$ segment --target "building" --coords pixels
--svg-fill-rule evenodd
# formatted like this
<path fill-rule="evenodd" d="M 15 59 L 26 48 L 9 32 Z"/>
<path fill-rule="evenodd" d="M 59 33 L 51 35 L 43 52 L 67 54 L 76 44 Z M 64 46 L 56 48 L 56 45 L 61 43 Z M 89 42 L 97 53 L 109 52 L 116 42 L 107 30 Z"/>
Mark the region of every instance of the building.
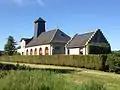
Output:
<path fill-rule="evenodd" d="M 65 46 L 70 39 L 70 37 L 59 29 L 56 29 L 48 31 L 45 30 L 45 22 L 42 18 L 38 18 L 34 23 L 35 25 L 34 30 L 35 28 L 34 32 L 34 36 L 31 38 L 23 38 L 20 40 L 21 44 L 20 46 L 22 47 L 19 49 L 18 50 L 19 53 L 21 53 L 21 55 L 48 55 L 61 54 L 65 54 Z"/>
<path fill-rule="evenodd" d="M 100 29 L 98 29 L 92 32 L 82 34 L 78 35 L 80 34 L 73 35 L 75 36 L 71 38 L 66 34 L 59 29 L 57 29 L 46 31 L 45 26 L 45 22 L 42 18 L 38 18 L 34 23 L 34 33 L 33 37 L 29 38 L 23 38 L 20 40 L 21 44 L 20 47 L 17 51 L 22 55 L 49 55 L 60 54 L 73 55 L 77 55 L 84 54 L 82 55 L 94 54 L 98 54 L 109 53 L 107 52 L 103 52 L 103 51 L 100 46 L 108 46 L 106 47 L 110 48 L 110 45 Z M 90 45 L 93 46 L 93 52 L 91 52 Z M 101 51 L 94 52 L 94 51 L 98 49 Z M 99 48 L 96 48 L 97 47 Z"/>
<path fill-rule="evenodd" d="M 94 48 L 94 50 L 95 51 L 96 47 L 95 49 L 96 46 L 101 46 L 97 48 L 101 49 L 99 48 L 105 46 L 110 50 L 110 45 L 100 29 L 95 30 L 97 31 L 81 34 L 80 35 L 78 34 L 74 35 L 74 37 L 70 39 L 66 45 L 66 55 L 81 55 L 79 54 L 87 55 L 91 53 L 90 51 L 89 49 L 89 45 L 94 46 L 93 50 Z M 100 54 L 105 53 L 109 53 L 109 50 L 108 52 L 104 51 L 106 52 L 102 52 L 102 50 L 96 52 L 98 53 L 96 54 L 100 53 Z M 92 54 L 95 54 L 95 52 L 94 52 Z"/>

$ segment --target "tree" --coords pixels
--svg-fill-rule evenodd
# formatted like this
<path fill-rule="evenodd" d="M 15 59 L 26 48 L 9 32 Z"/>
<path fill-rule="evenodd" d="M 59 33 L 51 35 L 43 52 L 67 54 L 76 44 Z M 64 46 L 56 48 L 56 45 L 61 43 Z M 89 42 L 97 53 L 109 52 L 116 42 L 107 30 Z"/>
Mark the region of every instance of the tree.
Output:
<path fill-rule="evenodd" d="M 13 55 L 16 51 L 16 43 L 13 37 L 11 36 L 9 36 L 7 42 L 4 47 L 5 53 L 8 55 Z"/>

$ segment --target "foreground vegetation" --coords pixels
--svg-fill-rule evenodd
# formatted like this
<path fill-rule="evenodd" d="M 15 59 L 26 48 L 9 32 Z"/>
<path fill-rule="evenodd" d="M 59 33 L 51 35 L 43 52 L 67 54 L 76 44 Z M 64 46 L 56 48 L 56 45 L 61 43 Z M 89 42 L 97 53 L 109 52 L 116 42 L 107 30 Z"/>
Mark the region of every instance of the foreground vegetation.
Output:
<path fill-rule="evenodd" d="M 103 84 L 95 82 L 92 80 L 89 82 L 78 84 L 72 81 L 69 81 L 69 80 L 65 78 L 67 77 L 63 75 L 67 74 L 66 75 L 71 73 L 74 71 L 55 69 L 41 69 L 43 70 L 27 67 L 25 65 L 21 66 L 19 64 L 15 65 L 9 64 L 0 64 L 0 90 L 105 90 L 105 86 L 104 88 Z"/>
<path fill-rule="evenodd" d="M 66 80 L 64 75 L 49 71 L 33 70 L 24 70 L 26 71 L 20 70 L 16 70 L 18 71 L 0 71 L 0 90 L 105 90 L 104 86 L 100 83 L 95 82 L 93 81 L 85 83 L 78 84 L 74 82 L 67 80 Z"/>
<path fill-rule="evenodd" d="M 105 90 L 120 90 L 120 75 L 112 73 L 102 72 L 103 71 L 98 71 L 94 70 L 96 71 L 92 70 L 86 70 L 84 71 L 76 72 L 69 74 L 65 74 L 67 80 L 73 81 L 74 82 L 78 84 L 78 85 L 82 83 L 93 81 L 98 83 L 99 84 L 105 85 L 103 86 L 107 89 Z"/>
<path fill-rule="evenodd" d="M 24 66 L 14 65 L 4 64 L 0 64 L 0 70 L 1 68 L 0 75 L 0 90 L 120 90 L 120 84 L 119 86 L 120 80 L 120 75 L 118 74 L 110 73 L 94 70 L 83 69 L 77 70 L 79 69 L 74 70 L 64 69 L 36 69 Z"/>
<path fill-rule="evenodd" d="M 0 69 L 2 69 L 2 71 L 0 71 L 0 90 L 120 90 L 120 75 L 112 73 L 102 72 L 103 71 L 98 71 L 97 70 L 101 70 L 111 72 L 120 73 L 120 53 L 111 53 L 113 54 L 104 55 L 100 55 L 74 56 L 59 55 L 51 56 L 6 56 L 2 56 L 0 57 L 0 61 L 16 62 L 20 62 L 36 64 L 42 64 L 66 66 L 79 67 L 91 69 L 95 69 L 96 71 L 92 70 L 90 70 L 82 69 L 78 71 L 74 71 L 70 72 L 67 70 L 66 71 L 60 70 L 50 70 L 52 69 L 46 70 L 42 70 L 30 69 L 29 67 L 23 66 L 19 66 L 19 64 L 15 66 L 9 65 L 4 65 L 0 64 Z M 12 71 L 11 69 L 12 67 Z"/>

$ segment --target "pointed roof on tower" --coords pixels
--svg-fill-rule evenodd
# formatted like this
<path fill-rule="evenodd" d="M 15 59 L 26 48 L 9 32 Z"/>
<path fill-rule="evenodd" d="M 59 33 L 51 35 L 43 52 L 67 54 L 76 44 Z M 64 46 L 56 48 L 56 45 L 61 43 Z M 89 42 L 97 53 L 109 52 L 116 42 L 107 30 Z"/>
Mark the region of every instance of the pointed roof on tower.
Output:
<path fill-rule="evenodd" d="M 47 22 L 42 18 L 40 17 L 34 21 L 35 23 L 40 22 Z"/>

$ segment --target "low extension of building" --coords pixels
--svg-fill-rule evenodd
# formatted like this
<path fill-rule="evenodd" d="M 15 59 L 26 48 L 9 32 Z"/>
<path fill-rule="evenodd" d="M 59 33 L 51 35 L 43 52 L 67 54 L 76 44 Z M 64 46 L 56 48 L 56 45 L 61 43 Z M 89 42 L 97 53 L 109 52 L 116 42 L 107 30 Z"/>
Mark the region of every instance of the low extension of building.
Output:
<path fill-rule="evenodd" d="M 70 39 L 66 45 L 66 55 L 77 55 L 84 54 L 82 55 L 95 54 L 99 54 L 100 52 L 100 54 L 104 53 L 108 53 L 112 50 L 110 50 L 110 45 L 107 40 L 103 34 L 100 29 L 98 29 L 93 32 L 86 33 L 82 34 L 78 34 L 74 35 L 74 37 Z M 98 48 L 103 47 L 104 47 L 104 46 L 108 48 L 108 51 L 104 51 L 103 53 L 103 50 L 98 51 L 98 49 L 96 53 L 95 50 L 98 45 Z M 94 46 L 94 52 L 91 52 L 90 50 L 90 46 Z"/>
<path fill-rule="evenodd" d="M 39 18 L 34 22 L 35 26 L 34 29 L 34 33 L 33 37 L 29 38 L 23 38 L 19 41 L 21 42 L 20 49 L 18 49 L 18 52 L 22 55 L 53 55 L 58 54 L 75 55 L 81 55 L 79 54 L 87 55 L 91 53 L 89 49 L 89 45 L 95 46 L 99 46 L 104 44 L 105 45 L 109 47 L 110 47 L 110 45 L 100 29 L 98 29 L 93 32 L 91 32 L 83 34 L 75 34 L 74 37 L 70 38 L 70 36 L 69 36 L 59 29 L 55 29 L 47 31 L 46 31 L 45 27 L 45 23 L 46 21 L 41 18 Z"/>

